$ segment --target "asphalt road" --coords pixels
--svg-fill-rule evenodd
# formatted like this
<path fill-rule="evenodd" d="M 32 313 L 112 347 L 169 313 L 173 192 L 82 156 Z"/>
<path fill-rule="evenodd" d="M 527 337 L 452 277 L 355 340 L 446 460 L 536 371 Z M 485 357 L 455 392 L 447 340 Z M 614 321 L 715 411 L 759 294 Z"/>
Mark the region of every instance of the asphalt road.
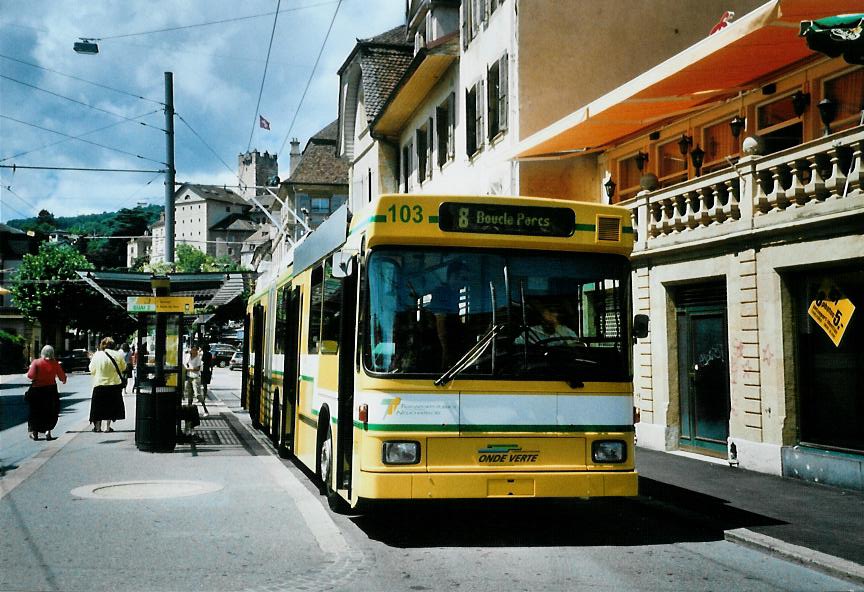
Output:
<path fill-rule="evenodd" d="M 510 503 L 423 503 L 385 506 L 367 516 L 333 515 L 306 472 L 290 461 L 278 459 L 265 436 L 248 429 L 248 418 L 239 409 L 239 372 L 216 369 L 212 386 L 214 414 L 235 411 L 231 432 L 244 441 L 242 446 L 217 445 L 179 448 L 173 455 L 136 452 L 128 424 L 119 423 L 120 434 L 77 433 L 49 446 L 28 440 L 20 409 L 3 415 L 3 461 L 23 465 L 7 473 L 6 480 L 32 472 L 0 501 L 0 589 L 115 591 L 240 590 L 270 592 L 285 590 L 367 590 L 371 591 L 454 590 L 501 592 L 516 590 L 667 591 L 692 590 L 778 591 L 853 590 L 855 586 L 811 569 L 723 540 L 724 525 L 695 512 L 648 499 Z M 152 484 L 165 481 L 212 485 L 214 489 L 201 495 L 144 499 L 83 496 L 78 492 L 83 484 L 106 486 L 107 474 L 114 483 Z M 77 375 L 64 387 L 64 413 L 56 434 L 85 421 L 89 406 L 89 376 Z M 24 387 L 4 378 L 3 409 L 13 409 Z M 24 460 L 43 450 L 33 463 Z"/>

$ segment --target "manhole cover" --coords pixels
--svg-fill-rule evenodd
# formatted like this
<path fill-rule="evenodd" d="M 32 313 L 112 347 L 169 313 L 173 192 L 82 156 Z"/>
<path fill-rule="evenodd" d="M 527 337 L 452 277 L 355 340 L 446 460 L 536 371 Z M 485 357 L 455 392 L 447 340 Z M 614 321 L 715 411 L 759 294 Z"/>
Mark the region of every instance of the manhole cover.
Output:
<path fill-rule="evenodd" d="M 156 499 L 192 496 L 215 492 L 222 489 L 222 484 L 198 481 L 179 481 L 157 480 L 155 481 L 132 481 L 96 484 L 79 487 L 70 491 L 73 496 L 92 499 Z"/>

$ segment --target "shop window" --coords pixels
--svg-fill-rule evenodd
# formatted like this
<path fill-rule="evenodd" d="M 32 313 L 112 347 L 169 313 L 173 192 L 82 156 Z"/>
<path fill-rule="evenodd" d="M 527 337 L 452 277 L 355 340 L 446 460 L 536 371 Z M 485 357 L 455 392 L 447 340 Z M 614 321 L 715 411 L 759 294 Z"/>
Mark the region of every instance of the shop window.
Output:
<path fill-rule="evenodd" d="M 859 315 L 864 297 L 864 271 L 851 268 L 828 269 L 794 276 L 789 283 L 795 296 L 796 352 L 795 368 L 798 375 L 799 415 L 799 442 L 804 445 L 845 452 L 864 453 L 864 398 L 860 397 L 864 389 L 864 323 Z M 820 307 L 822 314 L 808 312 L 824 301 L 828 305 Z M 858 307 L 850 316 L 850 307 L 845 302 Z M 845 329 L 838 340 L 837 327 Z"/>
<path fill-rule="evenodd" d="M 864 68 L 858 68 L 824 82 L 823 96 L 828 97 L 837 104 L 837 113 L 834 121 L 831 125 L 832 130 L 837 131 L 860 125 L 864 108 Z"/>

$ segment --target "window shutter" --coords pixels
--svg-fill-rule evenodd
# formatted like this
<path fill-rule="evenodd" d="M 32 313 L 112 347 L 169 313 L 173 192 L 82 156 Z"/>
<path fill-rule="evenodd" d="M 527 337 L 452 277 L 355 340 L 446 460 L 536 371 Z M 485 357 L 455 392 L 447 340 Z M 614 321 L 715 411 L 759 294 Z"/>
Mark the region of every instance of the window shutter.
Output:
<path fill-rule="evenodd" d="M 455 107 L 455 91 L 448 96 L 448 111 L 447 134 L 447 150 L 449 158 L 455 158 L 455 122 L 456 116 Z"/>
<path fill-rule="evenodd" d="M 469 158 L 476 150 L 476 107 L 474 95 L 477 87 L 472 87 L 466 90 L 466 96 L 465 105 L 466 119 L 465 123 L 466 133 L 466 151 Z"/>
<path fill-rule="evenodd" d="M 427 126 L 427 156 L 426 160 L 427 164 L 427 177 L 431 179 L 434 167 L 432 166 L 434 133 L 434 121 L 432 117 L 430 117 Z"/>
<path fill-rule="evenodd" d="M 445 106 L 440 106 L 436 108 L 436 126 L 437 142 L 436 146 L 437 154 L 437 163 L 439 167 L 443 166 L 448 156 L 449 148 L 445 143 L 447 138 L 447 126 L 449 117 Z"/>
<path fill-rule="evenodd" d="M 498 91 L 498 65 L 497 63 L 487 68 L 487 91 L 486 95 L 487 105 L 487 134 L 490 141 L 497 133 L 497 123 L 498 115 L 497 111 Z"/>
<path fill-rule="evenodd" d="M 498 82 L 499 88 L 498 113 L 498 124 L 500 132 L 506 130 L 508 125 L 509 95 L 508 78 L 508 73 L 509 59 L 506 53 L 499 59 L 499 78 Z"/>
<path fill-rule="evenodd" d="M 476 109 L 476 116 L 477 120 L 476 129 L 477 147 L 483 146 L 484 130 L 485 93 L 485 81 L 479 80 L 476 86 L 475 99 L 477 104 Z"/>
<path fill-rule="evenodd" d="M 469 40 L 470 22 L 469 24 L 470 14 L 470 1 L 462 1 L 462 42 L 463 50 L 467 48 Z"/>

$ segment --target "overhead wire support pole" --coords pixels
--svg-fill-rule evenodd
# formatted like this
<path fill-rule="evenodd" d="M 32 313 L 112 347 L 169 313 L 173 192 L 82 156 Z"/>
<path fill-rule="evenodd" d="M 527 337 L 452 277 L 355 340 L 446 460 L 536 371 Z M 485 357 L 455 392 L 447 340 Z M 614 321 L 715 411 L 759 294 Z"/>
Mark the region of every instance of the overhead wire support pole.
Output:
<path fill-rule="evenodd" d="M 165 192 L 165 246 L 164 259 L 166 263 L 174 263 L 174 190 L 176 173 L 174 164 L 174 116 L 173 93 L 173 72 L 164 72 L 165 88 L 165 117 L 166 151 Z"/>

